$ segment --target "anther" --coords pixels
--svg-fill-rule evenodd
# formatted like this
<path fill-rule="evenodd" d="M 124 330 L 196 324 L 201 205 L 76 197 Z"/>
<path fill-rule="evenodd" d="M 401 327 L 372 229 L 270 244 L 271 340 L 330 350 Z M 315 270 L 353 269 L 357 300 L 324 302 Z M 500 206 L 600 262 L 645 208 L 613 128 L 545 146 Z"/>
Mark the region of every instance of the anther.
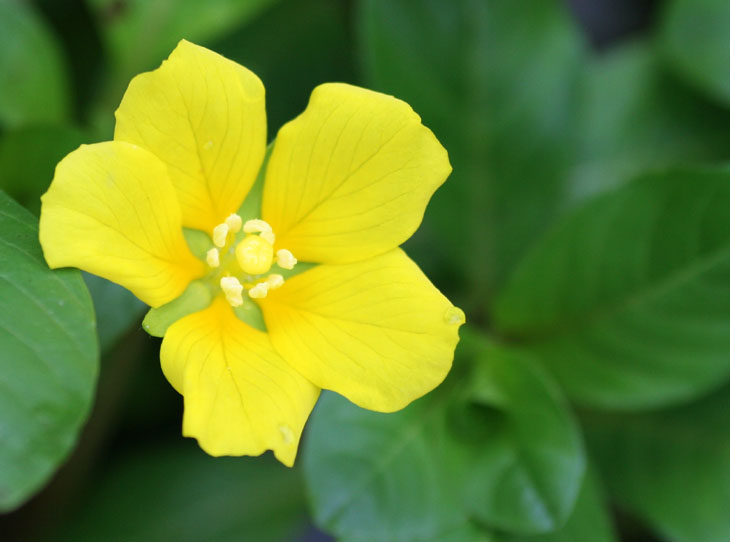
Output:
<path fill-rule="evenodd" d="M 226 217 L 225 224 L 229 227 L 229 232 L 236 233 L 241 230 L 242 224 L 242 220 L 240 216 L 234 213 Z"/>
<path fill-rule="evenodd" d="M 246 233 L 259 233 L 261 237 L 273 245 L 275 241 L 275 236 L 271 227 L 268 223 L 260 219 L 247 220 L 243 227 L 243 231 Z"/>
<path fill-rule="evenodd" d="M 289 270 L 293 269 L 297 262 L 298 261 L 289 250 L 285 249 L 281 249 L 276 252 L 277 259 L 277 263 L 281 268 Z"/>
<path fill-rule="evenodd" d="M 216 246 L 220 248 L 224 247 L 226 243 L 227 237 L 229 231 L 229 227 L 227 223 L 222 223 L 215 227 L 213 231 L 213 241 Z"/>
<path fill-rule="evenodd" d="M 285 283 L 283 276 L 279 274 L 271 274 L 265 279 L 271 290 L 280 288 Z"/>
<path fill-rule="evenodd" d="M 236 307 L 242 305 L 243 303 L 242 293 L 243 287 L 239 280 L 235 277 L 222 277 L 220 280 L 220 285 L 225 295 L 226 299 L 231 306 Z"/>
<path fill-rule="evenodd" d="M 248 294 L 250 298 L 257 299 L 261 299 L 266 297 L 268 293 L 270 286 L 268 282 L 262 282 L 255 285 L 255 286 L 248 290 Z"/>
<path fill-rule="evenodd" d="M 207 251 L 206 256 L 206 261 L 209 266 L 213 268 L 219 267 L 220 263 L 219 252 L 217 248 L 212 248 Z"/>

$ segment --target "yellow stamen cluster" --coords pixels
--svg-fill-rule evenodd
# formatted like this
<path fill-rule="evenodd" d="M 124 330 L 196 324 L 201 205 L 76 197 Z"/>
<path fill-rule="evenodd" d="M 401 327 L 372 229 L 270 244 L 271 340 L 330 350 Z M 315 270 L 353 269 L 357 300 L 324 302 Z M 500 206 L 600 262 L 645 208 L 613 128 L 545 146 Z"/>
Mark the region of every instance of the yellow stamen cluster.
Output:
<path fill-rule="evenodd" d="M 269 291 L 279 288 L 284 284 L 283 275 L 274 273 L 268 274 L 274 264 L 283 269 L 292 270 L 298 261 L 288 249 L 279 249 L 274 253 L 275 234 L 268 223 L 259 219 L 249 220 L 243 223 L 241 217 L 232 213 L 225 221 L 214 228 L 212 234 L 213 242 L 217 248 L 211 248 L 206 255 L 206 261 L 211 268 L 222 268 L 219 283 L 228 303 L 235 307 L 243 304 L 243 290 L 251 299 L 261 299 L 266 297 Z M 242 230 L 247 235 L 234 246 L 228 244 L 235 239 L 235 234 Z M 244 273 L 237 279 L 237 270 Z"/>

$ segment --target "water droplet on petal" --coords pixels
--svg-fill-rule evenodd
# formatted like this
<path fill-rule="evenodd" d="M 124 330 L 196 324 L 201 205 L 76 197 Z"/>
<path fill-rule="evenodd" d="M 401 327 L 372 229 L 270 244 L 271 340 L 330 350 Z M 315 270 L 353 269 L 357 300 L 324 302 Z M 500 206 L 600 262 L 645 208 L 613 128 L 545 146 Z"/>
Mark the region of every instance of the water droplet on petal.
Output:
<path fill-rule="evenodd" d="M 452 306 L 444 313 L 444 319 L 446 323 L 451 324 L 463 324 L 465 321 L 465 315 L 463 311 L 458 307 Z"/>
<path fill-rule="evenodd" d="M 209 150 L 213 148 L 213 144 L 214 145 L 212 140 L 208 140 L 203 146 L 203 147 L 205 150 Z"/>
<path fill-rule="evenodd" d="M 285 424 L 279 425 L 279 430 L 281 433 L 283 441 L 287 445 L 294 443 L 294 434 L 292 430 L 289 426 Z"/>

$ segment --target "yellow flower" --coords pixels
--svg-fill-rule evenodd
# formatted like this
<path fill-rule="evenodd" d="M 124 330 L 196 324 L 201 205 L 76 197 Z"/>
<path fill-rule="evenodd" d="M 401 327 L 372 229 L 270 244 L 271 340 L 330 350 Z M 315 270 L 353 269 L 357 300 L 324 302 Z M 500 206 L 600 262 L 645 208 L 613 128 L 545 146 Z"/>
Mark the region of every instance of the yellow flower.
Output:
<path fill-rule="evenodd" d="M 162 370 L 173 387 L 184 396 L 183 434 L 195 438 L 210 455 L 258 455 L 270 448 L 285 465 L 293 464 L 302 429 L 322 388 L 334 390 L 364 408 L 387 412 L 397 410 L 436 387 L 448 373 L 464 316 L 429 281 L 399 247 L 418 228 L 429 198 L 451 172 L 446 151 L 406 103 L 386 95 L 344 84 L 324 84 L 316 88 L 304 113 L 281 128 L 266 163 L 266 125 L 263 85 L 253 72 L 208 50 L 183 40 L 159 69 L 133 78 L 117 112 L 114 141 L 79 147 L 60 162 L 48 192 L 43 196 L 39 238 L 50 267 L 75 266 L 119 283 L 154 308 L 178 299 L 190 284 L 205 284 L 212 295 L 208 307 L 184 316 L 167 328 L 161 348 Z M 191 251 L 182 228 L 207 232 L 205 251 L 196 258 Z M 249 195 L 262 167 L 263 190 L 260 201 Z M 255 312 L 263 317 L 258 327 L 247 315 Z"/>

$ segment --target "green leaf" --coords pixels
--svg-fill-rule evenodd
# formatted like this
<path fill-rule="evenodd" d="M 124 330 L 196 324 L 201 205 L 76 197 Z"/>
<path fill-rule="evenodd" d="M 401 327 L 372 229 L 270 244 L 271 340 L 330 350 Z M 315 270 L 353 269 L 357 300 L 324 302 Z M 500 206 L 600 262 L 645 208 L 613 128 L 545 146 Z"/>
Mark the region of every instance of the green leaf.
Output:
<path fill-rule="evenodd" d="M 673 68 L 690 82 L 724 105 L 730 105 L 730 32 L 730 4 L 724 0 L 671 0 L 667 5 L 659 30 L 659 42 L 665 57 Z"/>
<path fill-rule="evenodd" d="M 308 526 L 306 506 L 298 471 L 285 468 L 271 458 L 211 458 L 192 444 L 184 447 L 166 447 L 138 450 L 112 463 L 108 471 L 95 478 L 93 486 L 76 510 L 67 516 L 59 531 L 67 540 L 128 540 L 138 542 L 167 540 L 184 541 L 236 541 L 277 542 L 285 540 L 298 540 Z"/>
<path fill-rule="evenodd" d="M 98 369 L 98 352 L 92 304 L 79 272 L 74 270 L 49 271 L 41 252 L 36 219 L 0 191 L 0 443 L 0 511 L 9 511 L 21 504 L 43 485 L 71 450 L 91 405 Z"/>
<path fill-rule="evenodd" d="M 682 168 L 644 176 L 583 206 L 548 235 L 523 262 L 495 305 L 495 322 L 501 333 L 521 342 L 543 360 L 572 398 L 581 403 L 609 408 L 645 408 L 686 400 L 718 386 L 730 373 L 730 290 L 726 287 L 730 273 L 730 168 Z"/>
<path fill-rule="evenodd" d="M 68 113 L 68 86 L 62 58 L 59 53 L 61 49 L 54 37 L 35 11 L 32 4 L 18 0 L 0 0 L 0 75 L 0 127 L 10 128 L 35 122 L 54 122 L 64 120 Z"/>
<path fill-rule="evenodd" d="M 47 189 L 53 177 L 55 166 L 64 156 L 88 140 L 84 133 L 73 127 L 54 125 L 37 125 L 8 131 L 0 137 L 0 188 L 37 216 L 40 214 L 40 197 Z"/>
<path fill-rule="evenodd" d="M 549 379 L 520 355 L 489 344 L 467 333 L 457 351 L 458 361 L 444 385 L 396 414 L 383 414 L 364 410 L 329 392 L 323 395 L 313 414 L 304 451 L 304 470 L 317 523 L 340 538 L 363 540 L 439 540 L 465 532 L 475 532 L 474 516 L 492 527 L 523 532 L 534 532 L 556 527 L 568 517 L 580 486 L 585 461 L 576 425 Z M 476 377 L 476 388 L 465 383 Z"/>
<path fill-rule="evenodd" d="M 478 425 L 484 415 L 490 429 L 471 464 L 467 483 L 468 507 L 472 515 L 488 525 L 503 531 L 528 534 L 552 531 L 563 525 L 571 513 L 581 486 L 585 467 L 585 459 L 579 429 L 559 390 L 541 367 L 522 353 L 491 344 L 482 344 L 476 356 L 469 399 L 475 405 L 492 407 L 468 420 L 469 425 Z"/>
<path fill-rule="evenodd" d="M 108 352 L 134 324 L 139 322 L 147 305 L 138 299 L 130 292 L 124 288 L 103 278 L 84 272 L 83 276 L 92 298 L 96 315 L 98 336 L 102 353 Z"/>
<path fill-rule="evenodd" d="M 618 542 L 604 498 L 603 494 L 594 474 L 590 468 L 586 473 L 581 490 L 574 509 L 567 522 L 563 527 L 551 533 L 533 536 L 514 536 L 506 535 L 499 537 L 498 542 Z"/>
<path fill-rule="evenodd" d="M 468 464 L 465 451 L 449 434 L 445 394 L 436 391 L 395 414 L 384 414 L 363 410 L 331 392 L 325 392 L 321 397 L 310 420 L 304 455 L 304 471 L 316 523 L 338 537 L 362 541 L 397 540 L 436 540 L 469 527 L 462 496 L 461 482 Z"/>
<path fill-rule="evenodd" d="M 706 101 L 680 80 L 668 73 L 658 57 L 652 43 L 637 41 L 622 45 L 590 59 L 586 66 L 576 105 L 579 114 L 575 142 L 577 158 L 567 189 L 567 198 L 570 205 L 629 181 L 638 174 L 651 169 L 697 161 L 713 161 L 730 157 L 730 112 Z"/>
<path fill-rule="evenodd" d="M 730 539 L 730 410 L 730 388 L 726 387 L 718 392 L 696 403 L 672 409 L 630 416 L 588 415 L 585 418 L 588 441 L 611 494 L 621 507 L 625 508 L 647 521 L 661 534 L 663 539 L 675 542 L 724 542 Z"/>
<path fill-rule="evenodd" d="M 479 303 L 505 280 L 513 266 L 541 230 L 550 222 L 561 203 L 562 186 L 569 170 L 572 148 L 567 135 L 571 133 L 574 113 L 573 101 L 584 54 L 584 43 L 563 2 L 536 0 L 518 2 L 498 0 L 411 1 L 405 0 L 360 0 L 359 5 L 359 35 L 367 85 L 406 100 L 447 148 L 454 170 L 450 178 L 431 201 L 423 226 L 407 247 L 428 270 L 444 265 L 448 284 L 460 284 L 469 303 Z M 445 253 L 434 263 L 434 237 Z"/>

